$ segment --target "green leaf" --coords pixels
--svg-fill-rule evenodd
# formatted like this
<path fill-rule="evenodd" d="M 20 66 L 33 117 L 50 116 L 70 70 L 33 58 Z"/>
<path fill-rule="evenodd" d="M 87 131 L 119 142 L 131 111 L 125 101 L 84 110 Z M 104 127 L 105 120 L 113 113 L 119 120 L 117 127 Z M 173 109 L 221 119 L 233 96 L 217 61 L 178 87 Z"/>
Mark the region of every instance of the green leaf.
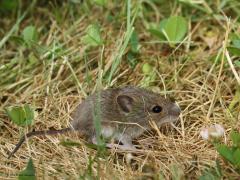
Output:
<path fill-rule="evenodd" d="M 240 61 L 239 60 L 235 60 L 237 61 L 234 61 L 234 64 L 238 67 L 240 67 Z"/>
<path fill-rule="evenodd" d="M 66 141 L 61 141 L 60 144 L 67 147 L 72 146 L 81 146 L 81 144 L 80 143 L 68 140 Z"/>
<path fill-rule="evenodd" d="M 92 46 L 98 46 L 103 44 L 103 42 L 100 35 L 100 27 L 97 25 L 91 25 L 89 26 L 88 26 L 86 35 L 82 37 L 82 40 L 84 44 Z"/>
<path fill-rule="evenodd" d="M 178 43 L 183 40 L 187 32 L 188 25 L 187 22 L 184 17 L 180 16 L 172 16 L 167 19 L 163 19 L 160 23 L 158 29 L 150 29 L 149 31 L 153 34 L 157 36 L 162 40 L 166 40 L 170 43 L 168 44 L 174 44 Z"/>
<path fill-rule="evenodd" d="M 10 40 L 18 44 L 19 45 L 23 45 L 25 41 L 24 41 L 23 37 L 17 36 L 11 36 L 9 40 Z"/>
<path fill-rule="evenodd" d="M 133 70 L 134 69 L 138 63 L 137 57 L 136 54 L 130 51 L 130 52 L 127 53 L 127 62 L 130 66 Z"/>
<path fill-rule="evenodd" d="M 148 63 L 144 63 L 142 67 L 142 72 L 146 75 L 151 74 L 153 70 L 153 67 Z"/>
<path fill-rule="evenodd" d="M 237 165 L 235 166 L 240 167 L 240 149 L 236 149 L 233 154 L 234 161 L 234 165 Z"/>
<path fill-rule="evenodd" d="M 82 3 L 81 0 L 70 0 L 71 3 L 80 4 Z"/>
<path fill-rule="evenodd" d="M 157 36 L 160 40 L 165 41 L 167 40 L 164 35 L 163 33 L 156 29 L 154 29 L 152 28 L 148 30 L 151 34 Z"/>
<path fill-rule="evenodd" d="M 230 46 L 226 48 L 228 49 L 228 51 L 232 54 L 238 56 L 240 56 L 240 48 L 234 47 L 235 46 Z"/>
<path fill-rule="evenodd" d="M 233 141 L 233 145 L 236 146 L 240 147 L 240 133 L 238 133 L 234 131 L 233 130 L 230 134 L 231 140 Z"/>
<path fill-rule="evenodd" d="M 28 162 L 27 166 L 24 170 L 19 173 L 18 178 L 20 180 L 35 180 L 36 178 L 35 174 L 35 170 L 33 162 L 31 158 L 30 158 Z"/>
<path fill-rule="evenodd" d="M 106 6 L 107 4 L 107 0 L 93 0 L 93 2 L 100 6 Z"/>
<path fill-rule="evenodd" d="M 38 34 L 36 28 L 33 26 L 28 26 L 23 30 L 22 34 L 24 41 L 29 45 L 31 45 L 31 43 L 36 42 L 37 42 L 38 38 Z"/>
<path fill-rule="evenodd" d="M 219 180 L 219 177 L 216 177 L 212 172 L 206 171 L 203 173 L 204 174 L 200 176 L 199 179 L 200 180 Z"/>
<path fill-rule="evenodd" d="M 0 3 L 0 11 L 6 11 L 15 10 L 17 8 L 18 4 L 18 0 L 1 0 Z"/>
<path fill-rule="evenodd" d="M 131 50 L 133 53 L 137 53 L 139 50 L 139 46 L 138 35 L 135 30 L 134 30 L 131 36 L 130 41 Z"/>
<path fill-rule="evenodd" d="M 240 49 L 240 39 L 234 39 L 232 43 L 233 43 L 233 46 Z"/>
<path fill-rule="evenodd" d="M 5 109 L 8 116 L 11 120 L 12 121 L 16 124 L 20 126 L 24 126 L 32 124 L 32 123 L 34 119 L 34 110 L 29 106 L 31 105 L 25 105 L 21 106 L 12 106 L 8 107 Z"/>
<path fill-rule="evenodd" d="M 166 19 L 164 19 L 160 22 L 159 26 L 159 30 L 162 32 L 163 31 L 165 26 L 166 26 L 167 23 L 170 18 Z"/>
<path fill-rule="evenodd" d="M 233 150 L 229 147 L 223 144 L 219 144 L 215 146 L 217 147 L 216 148 L 218 152 L 218 153 L 231 163 L 234 164 Z"/>
<path fill-rule="evenodd" d="M 172 41 L 175 42 L 181 41 L 184 37 L 187 31 L 187 22 L 183 17 L 179 16 L 173 16 L 167 19 L 168 20 L 163 21 L 160 27 L 161 29 L 161 33 L 162 31 L 168 41 Z"/>

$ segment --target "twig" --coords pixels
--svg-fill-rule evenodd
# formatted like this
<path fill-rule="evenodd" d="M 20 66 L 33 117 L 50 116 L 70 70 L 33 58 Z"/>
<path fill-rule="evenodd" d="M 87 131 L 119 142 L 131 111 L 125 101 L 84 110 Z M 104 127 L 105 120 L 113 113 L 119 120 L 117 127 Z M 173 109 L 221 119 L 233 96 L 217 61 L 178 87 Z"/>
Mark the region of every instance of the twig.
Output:
<path fill-rule="evenodd" d="M 240 78 L 233 64 L 231 59 L 227 50 L 225 52 L 226 59 L 227 57 L 228 64 L 229 64 L 232 71 L 239 85 L 240 85 Z"/>

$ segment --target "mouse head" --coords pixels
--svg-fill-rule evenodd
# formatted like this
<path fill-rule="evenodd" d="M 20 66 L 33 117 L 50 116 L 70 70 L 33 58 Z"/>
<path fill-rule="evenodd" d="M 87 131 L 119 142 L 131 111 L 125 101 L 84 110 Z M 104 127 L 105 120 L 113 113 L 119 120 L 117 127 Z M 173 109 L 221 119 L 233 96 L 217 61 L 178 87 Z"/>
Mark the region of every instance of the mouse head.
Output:
<path fill-rule="evenodd" d="M 118 95 L 116 99 L 117 103 L 122 114 L 127 120 L 129 122 L 133 122 L 142 124 L 149 124 L 148 121 L 151 120 L 155 121 L 158 126 L 166 122 L 172 122 L 176 121 L 179 117 L 181 111 L 179 107 L 174 100 L 169 98 L 165 98 L 162 96 L 156 93 L 139 88 L 132 87 L 128 87 L 123 89 L 122 90 Z"/>

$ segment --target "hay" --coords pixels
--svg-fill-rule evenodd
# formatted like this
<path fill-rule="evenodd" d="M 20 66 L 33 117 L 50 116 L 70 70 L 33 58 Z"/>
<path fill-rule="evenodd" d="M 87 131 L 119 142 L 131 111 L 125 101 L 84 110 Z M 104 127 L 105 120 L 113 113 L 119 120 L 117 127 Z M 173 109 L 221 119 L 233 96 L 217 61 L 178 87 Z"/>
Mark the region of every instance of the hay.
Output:
<path fill-rule="evenodd" d="M 215 24 L 209 27 L 209 23 L 201 23 L 200 27 L 189 32 L 189 45 L 184 45 L 176 49 L 170 50 L 158 44 L 152 42 L 152 38 L 144 29 L 142 23 L 137 20 L 135 25 L 140 37 L 141 48 L 137 67 L 133 70 L 127 65 L 125 55 L 119 68 L 119 74 L 114 77 L 114 86 L 122 86 L 127 84 L 138 85 L 144 77 L 141 71 L 142 64 L 146 62 L 152 63 L 158 73 L 157 77 L 150 88 L 175 97 L 182 110 L 181 119 L 175 124 L 176 128 L 166 126 L 146 133 L 134 142 L 142 149 L 132 155 L 131 160 L 125 160 L 129 153 L 118 150 L 108 150 L 108 156 L 100 158 L 92 164 L 92 175 L 98 175 L 102 179 L 139 179 L 143 178 L 150 179 L 162 177 L 169 180 L 173 173 L 185 174 L 185 178 L 195 179 L 201 175 L 203 170 L 210 166 L 215 166 L 215 162 L 218 158 L 224 171 L 224 178 L 231 177 L 236 180 L 239 176 L 230 165 L 223 161 L 211 144 L 201 139 L 199 132 L 203 126 L 216 123 L 222 124 L 227 131 L 227 142 L 229 142 L 228 133 L 233 127 L 239 129 L 238 114 L 229 114 L 228 107 L 235 93 L 237 83 L 231 67 L 221 58 L 214 64 L 214 57 L 226 43 L 225 36 L 229 36 L 229 30 L 226 26 L 226 21 L 221 21 L 224 27 L 213 20 Z M 84 33 L 84 29 L 95 19 L 101 22 L 102 35 L 106 42 L 103 54 L 104 68 L 112 61 L 112 56 L 115 51 L 119 40 L 123 37 L 124 27 L 120 30 L 104 18 L 98 15 L 104 12 L 96 7 L 90 17 L 80 18 L 77 22 L 72 19 L 65 19 L 63 23 L 56 22 L 51 12 L 47 12 L 49 19 L 42 15 L 48 10 L 38 6 L 36 10 L 37 17 L 33 17 L 35 21 L 35 26 L 41 30 L 40 43 L 49 47 L 55 42 L 62 45 L 64 54 L 54 59 L 36 55 L 37 62 L 27 68 L 27 61 L 32 50 L 20 49 L 13 43 L 7 43 L 1 53 L 2 64 L 10 62 L 14 57 L 21 61 L 12 66 L 12 72 L 5 72 L 4 78 L 10 82 L 2 84 L 1 89 L 0 127 L 1 142 L 0 151 L 0 178 L 7 179 L 14 178 L 20 170 L 24 169 L 29 157 L 32 157 L 39 179 L 63 179 L 67 178 L 75 179 L 88 172 L 89 158 L 96 155 L 97 151 L 86 146 L 83 138 L 73 133 L 69 134 L 43 138 L 38 137 L 30 139 L 21 148 L 10 160 L 6 159 L 8 152 L 12 150 L 22 134 L 33 129 L 42 130 L 52 128 L 59 129 L 69 126 L 69 115 L 84 97 L 84 93 L 77 86 L 69 68 L 63 58 L 67 58 L 85 92 L 91 94 L 94 88 L 98 74 L 97 63 L 101 56 L 101 48 L 93 48 L 87 52 L 88 58 L 87 63 L 92 81 L 86 82 L 86 67 L 84 60 L 85 45 L 81 43 L 81 38 Z M 37 108 L 39 112 L 34 125 L 23 130 L 10 122 L 3 110 L 5 106 L 28 103 Z M 66 147 L 59 144 L 64 140 L 70 140 L 81 144 L 77 147 Z M 211 37 L 214 42 L 210 47 L 206 43 L 209 39 L 204 35 L 210 31 L 214 31 L 215 27 L 218 31 Z M 24 20 L 21 28 L 28 24 L 30 17 Z M 7 78 L 11 75 L 15 76 L 13 80 Z M 230 27 L 234 26 L 232 21 Z M 165 86 L 167 92 L 163 91 Z M 176 173 L 174 168 L 178 169 Z"/>

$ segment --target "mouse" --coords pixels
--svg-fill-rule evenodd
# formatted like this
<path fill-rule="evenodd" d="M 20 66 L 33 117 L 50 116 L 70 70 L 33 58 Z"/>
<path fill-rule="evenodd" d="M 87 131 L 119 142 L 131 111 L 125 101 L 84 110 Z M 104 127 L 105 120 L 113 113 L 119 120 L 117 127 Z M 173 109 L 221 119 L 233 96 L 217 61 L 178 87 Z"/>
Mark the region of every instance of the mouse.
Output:
<path fill-rule="evenodd" d="M 165 123 L 175 122 L 178 119 L 181 112 L 180 108 L 173 98 L 165 97 L 159 94 L 143 88 L 131 86 L 126 86 L 119 88 L 111 88 L 96 92 L 89 96 L 78 105 L 71 115 L 71 119 L 70 126 L 66 128 L 57 130 L 34 131 L 30 132 L 23 136 L 8 157 L 8 159 L 13 156 L 27 138 L 35 136 L 39 136 L 61 134 L 73 131 L 78 132 L 86 137 L 88 141 L 94 144 L 98 144 L 95 122 L 100 122 L 101 128 L 99 134 L 105 139 L 110 139 L 120 142 L 118 143 L 106 143 L 106 147 L 111 148 L 118 148 L 124 150 L 136 150 L 136 148 L 133 144 L 132 141 L 142 135 L 146 131 L 151 129 L 150 121 L 154 121 L 158 127 Z"/>

